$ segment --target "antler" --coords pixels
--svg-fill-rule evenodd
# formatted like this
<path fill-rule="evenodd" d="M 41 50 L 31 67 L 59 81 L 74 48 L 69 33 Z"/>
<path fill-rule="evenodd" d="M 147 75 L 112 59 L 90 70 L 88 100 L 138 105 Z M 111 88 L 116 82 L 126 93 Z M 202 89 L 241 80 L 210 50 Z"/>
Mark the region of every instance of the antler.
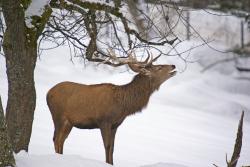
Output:
<path fill-rule="evenodd" d="M 158 57 L 153 58 L 152 53 L 150 54 L 148 50 L 146 50 L 148 55 L 146 59 L 145 60 L 141 62 L 136 59 L 136 56 L 134 52 L 132 51 L 128 54 L 128 58 L 126 59 L 118 58 L 112 49 L 108 49 L 109 57 L 110 55 L 110 60 L 117 62 L 121 65 L 123 65 L 128 64 L 129 68 L 135 72 L 139 73 L 144 72 L 142 73 L 149 72 L 149 71 L 145 69 L 146 67 L 151 66 L 153 62 L 157 60 L 161 55 L 157 56 Z"/>
<path fill-rule="evenodd" d="M 131 63 L 136 63 L 138 62 L 135 56 L 132 55 L 132 52 L 129 54 L 127 59 L 118 58 L 112 49 L 108 49 L 109 57 L 110 55 L 110 60 L 115 61 L 113 62 L 118 62 L 118 63 L 123 65 Z"/>
<path fill-rule="evenodd" d="M 153 65 L 151 64 L 156 61 L 161 55 L 160 53 L 157 57 L 153 58 L 153 56 L 151 52 L 150 53 L 151 57 L 150 55 L 151 59 L 147 64 L 147 66 Z M 146 49 L 148 56 L 149 58 L 149 51 L 147 50 Z"/>

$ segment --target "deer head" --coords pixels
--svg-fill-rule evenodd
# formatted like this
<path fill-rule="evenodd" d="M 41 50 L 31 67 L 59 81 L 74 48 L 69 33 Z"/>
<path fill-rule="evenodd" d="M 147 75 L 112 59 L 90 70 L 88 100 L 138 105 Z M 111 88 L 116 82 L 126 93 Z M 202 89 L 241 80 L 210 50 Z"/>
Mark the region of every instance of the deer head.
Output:
<path fill-rule="evenodd" d="M 149 54 L 148 50 L 147 52 L 148 54 L 146 60 L 141 62 L 136 59 L 136 55 L 132 52 L 128 55 L 128 59 L 124 60 L 122 60 L 118 58 L 117 57 L 112 50 L 109 50 L 109 54 L 111 59 L 120 63 L 121 64 L 127 64 L 131 70 L 139 74 L 149 78 L 149 79 L 153 80 L 155 84 L 160 86 L 162 83 L 176 74 L 175 67 L 175 65 L 153 65 L 153 61 L 154 63 L 160 56 L 160 55 L 154 58 L 153 58 L 152 54 Z"/>

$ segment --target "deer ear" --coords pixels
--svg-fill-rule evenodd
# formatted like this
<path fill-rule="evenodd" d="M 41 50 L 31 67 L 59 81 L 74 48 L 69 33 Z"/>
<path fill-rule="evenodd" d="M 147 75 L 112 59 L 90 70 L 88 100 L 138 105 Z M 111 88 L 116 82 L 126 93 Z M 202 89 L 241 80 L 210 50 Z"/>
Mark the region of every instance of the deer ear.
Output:
<path fill-rule="evenodd" d="M 140 73 L 141 69 L 139 65 L 130 63 L 128 65 L 131 70 L 137 73 Z"/>
<path fill-rule="evenodd" d="M 146 68 L 144 68 L 140 70 L 140 73 L 147 76 L 151 76 L 151 72 L 150 71 L 145 69 Z"/>
<path fill-rule="evenodd" d="M 143 74 L 144 75 L 151 76 L 151 72 L 148 70 L 144 68 L 146 67 L 141 67 L 140 65 L 136 64 L 128 64 L 131 70 L 137 73 Z"/>
<path fill-rule="evenodd" d="M 157 66 L 156 70 L 161 70 L 162 68 L 162 66 Z"/>

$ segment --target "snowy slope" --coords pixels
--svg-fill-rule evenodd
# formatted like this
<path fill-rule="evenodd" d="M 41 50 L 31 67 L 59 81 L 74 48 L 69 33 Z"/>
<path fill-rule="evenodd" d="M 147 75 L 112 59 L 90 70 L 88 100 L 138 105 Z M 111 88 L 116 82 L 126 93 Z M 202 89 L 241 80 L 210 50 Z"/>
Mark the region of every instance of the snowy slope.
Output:
<path fill-rule="evenodd" d="M 226 55 L 214 51 L 207 47 L 202 47 L 192 52 L 191 57 L 200 58 L 197 63 L 189 64 L 184 72 L 178 74 L 162 85 L 159 91 L 154 93 L 147 108 L 141 113 L 128 117 L 119 128 L 117 133 L 115 146 L 114 159 L 115 166 L 120 167 L 211 167 L 214 162 L 219 166 L 225 166 L 225 154 L 231 155 L 233 148 L 239 117 L 242 110 L 246 110 L 246 115 L 244 127 L 243 149 L 240 159 L 239 164 L 250 165 L 250 74 L 244 74 L 244 78 L 232 67 L 232 63 L 224 63 L 211 70 L 204 73 L 200 72 L 208 61 L 213 61 L 217 56 L 221 57 Z M 17 163 L 17 167 L 45 167 L 59 166 L 63 167 L 70 166 L 74 167 L 83 166 L 90 167 L 109 166 L 104 163 L 104 150 L 101 137 L 99 130 L 85 130 L 73 129 L 65 143 L 64 151 L 65 155 L 56 155 L 54 152 L 52 137 L 54 128 L 50 114 L 45 99 L 47 91 L 57 83 L 65 80 L 88 84 L 110 82 L 117 84 L 124 84 L 129 82 L 135 74 L 127 71 L 126 67 L 114 68 L 103 66 L 95 66 L 88 64 L 84 66 L 84 62 L 76 58 L 71 63 L 67 48 L 66 47 L 44 52 L 38 61 L 35 72 L 35 77 L 37 93 L 37 104 L 35 115 L 29 155 L 23 153 L 16 155 Z M 7 81 L 5 71 L 5 61 L 3 56 L 0 56 L 0 91 L 5 108 L 7 99 Z M 159 62 L 169 62 L 177 65 L 178 69 L 183 69 L 183 62 L 179 59 L 175 57 L 171 58 L 162 57 Z M 184 42 L 180 48 L 181 50 L 187 46 L 191 46 L 194 42 Z M 211 21 L 206 24 L 213 24 L 212 19 L 208 19 Z M 225 43 L 217 43 L 217 46 L 222 45 Z"/>
<path fill-rule="evenodd" d="M 20 166 L 23 167 L 54 167 L 58 166 L 63 167 L 67 167 L 71 166 L 76 167 L 84 167 L 82 166 L 91 167 L 111 167 L 111 165 L 107 164 L 105 164 L 102 162 L 85 159 L 80 156 L 76 155 L 60 155 L 56 154 L 52 155 L 33 155 L 31 156 L 24 152 L 20 152 L 16 158 L 16 162 L 18 167 Z"/>
<path fill-rule="evenodd" d="M 250 98 L 249 80 L 238 80 L 235 75 L 225 75 L 215 71 L 209 72 L 202 74 L 198 71 L 202 68 L 197 64 L 191 64 L 185 72 L 178 75 L 165 83 L 153 96 L 147 108 L 141 114 L 137 114 L 128 118 L 119 129 L 117 134 L 114 157 L 116 166 L 138 166 L 162 162 L 161 166 L 168 164 L 164 162 L 182 164 L 188 166 L 209 166 L 213 163 L 220 165 L 225 165 L 225 153 L 230 154 L 232 150 L 240 112 L 243 108 L 249 113 L 250 108 L 249 104 Z M 110 82 L 120 84 L 126 83 L 131 80 L 134 74 L 125 72 L 125 69 L 115 69 L 113 72 L 111 68 L 103 69 L 95 68 L 91 66 L 85 68 L 76 60 L 75 64 L 71 64 L 68 57 L 63 49 L 48 52 L 38 61 L 35 73 L 36 78 L 37 98 L 37 105 L 30 148 L 30 158 L 17 155 L 21 167 L 25 166 L 21 162 L 32 163 L 41 157 L 33 155 L 42 155 L 41 160 L 45 157 L 49 157 L 54 153 L 52 140 L 53 128 L 52 120 L 45 99 L 46 93 L 52 86 L 61 81 L 67 80 L 84 83 L 95 83 Z M 65 144 L 65 155 L 77 155 L 82 157 L 104 161 L 104 151 L 100 134 L 98 130 L 83 130 L 73 129 Z M 249 121 L 245 121 L 243 149 L 240 161 L 245 164 L 249 164 L 250 148 L 250 133 L 249 135 L 250 127 Z M 6 99 L 7 90 L 1 88 L 1 92 L 5 92 L 3 99 Z M 51 158 L 57 159 L 58 163 L 62 163 L 60 158 L 52 156 Z M 5 84 L 6 80 L 1 75 L 1 82 Z M 1 64 L 3 64 L 3 59 L 1 56 Z M 249 115 L 245 120 L 249 120 Z"/>

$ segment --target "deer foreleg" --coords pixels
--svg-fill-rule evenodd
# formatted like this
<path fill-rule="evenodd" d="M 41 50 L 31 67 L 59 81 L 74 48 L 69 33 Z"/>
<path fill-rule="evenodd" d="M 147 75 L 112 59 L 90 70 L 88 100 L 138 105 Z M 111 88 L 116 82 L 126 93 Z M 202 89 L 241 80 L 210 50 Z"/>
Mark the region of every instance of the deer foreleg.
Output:
<path fill-rule="evenodd" d="M 112 160 L 111 162 L 112 158 L 110 158 L 111 141 L 112 136 L 111 135 L 111 126 L 105 125 L 107 126 L 102 127 L 101 130 L 102 137 L 105 149 L 106 161 L 107 163 L 112 164 L 113 164 Z"/>
<path fill-rule="evenodd" d="M 113 163 L 113 158 L 114 146 L 115 136 L 117 129 L 118 128 L 115 128 L 111 129 L 111 134 L 110 143 L 109 158 L 109 163 L 110 161 L 112 165 Z"/>

